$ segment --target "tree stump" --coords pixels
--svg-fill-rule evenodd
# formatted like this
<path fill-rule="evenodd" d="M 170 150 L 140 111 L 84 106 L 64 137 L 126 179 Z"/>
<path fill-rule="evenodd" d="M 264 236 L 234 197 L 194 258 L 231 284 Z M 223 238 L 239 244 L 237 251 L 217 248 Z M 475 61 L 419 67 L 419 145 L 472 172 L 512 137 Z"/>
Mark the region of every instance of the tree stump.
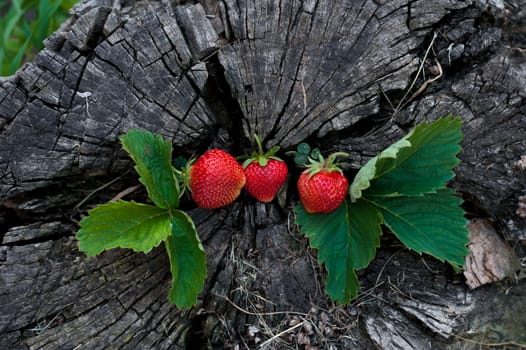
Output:
<path fill-rule="evenodd" d="M 72 18 L 47 40 L 45 50 L 12 77 L 2 79 L 0 92 L 0 349 L 207 349 L 211 348 L 348 349 L 473 349 L 492 344 L 517 348 L 526 343 L 526 281 L 517 277 L 469 291 L 463 276 L 437 260 L 405 250 L 389 232 L 384 232 L 381 248 L 371 265 L 360 273 L 361 295 L 348 306 L 334 305 L 323 293 L 324 270 L 294 224 L 292 205 L 298 200 L 294 182 L 299 170 L 293 171 L 288 188 L 274 203 L 260 204 L 243 194 L 234 205 L 215 211 L 199 210 L 186 200 L 183 204 L 195 220 L 207 253 L 208 277 L 196 307 L 181 311 L 168 303 L 167 294 L 171 278 L 167 256 L 161 247 L 147 255 L 116 249 L 90 259 L 78 251 L 75 236 L 78 221 L 88 210 L 138 183 L 129 158 L 121 149 L 117 136 L 133 128 L 147 129 L 173 141 L 175 152 L 186 157 L 218 146 L 238 155 L 251 151 L 251 136 L 257 132 L 266 145 L 279 144 L 288 151 L 304 140 L 317 145 L 326 153 L 339 149 L 352 155 L 351 175 L 370 158 L 421 122 L 453 113 L 463 118 L 465 139 L 452 187 L 463 197 L 468 216 L 488 219 L 525 262 L 526 220 L 519 210 L 526 191 L 526 173 L 520 161 L 526 154 L 526 55 L 524 51 L 526 17 L 524 1 L 444 0 L 280 1 L 276 0 L 126 1 L 93 0 L 80 2 L 72 11 Z M 145 201 L 145 191 L 137 190 L 126 197 Z"/>

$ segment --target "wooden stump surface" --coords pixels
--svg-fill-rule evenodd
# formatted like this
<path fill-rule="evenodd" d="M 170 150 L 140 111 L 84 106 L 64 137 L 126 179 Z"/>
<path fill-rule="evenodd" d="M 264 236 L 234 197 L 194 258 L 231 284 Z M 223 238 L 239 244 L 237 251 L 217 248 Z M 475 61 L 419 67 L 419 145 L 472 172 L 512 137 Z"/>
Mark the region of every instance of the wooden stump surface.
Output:
<path fill-rule="evenodd" d="M 526 220 L 520 209 L 526 192 L 526 124 L 526 2 L 522 0 L 497 1 L 405 0 L 384 1 L 274 0 L 130 1 L 94 0 L 80 2 L 72 11 L 71 19 L 46 41 L 46 48 L 14 75 L 0 81 L 0 349 L 241 349 L 245 348 L 310 349 L 477 349 L 490 345 L 517 348 L 526 343 L 526 283 L 518 269 L 525 260 Z M 139 182 L 116 137 L 133 128 L 147 129 L 173 141 L 176 153 L 187 157 L 217 146 L 239 155 L 252 151 L 251 136 L 257 132 L 266 145 L 279 144 L 288 151 L 304 140 L 320 147 L 326 153 L 339 150 L 351 153 L 352 176 L 360 166 L 423 120 L 434 120 L 451 112 L 464 120 L 461 161 L 451 185 L 463 197 L 469 218 L 482 218 L 495 229 L 507 253 L 515 256 L 506 280 L 470 290 L 463 276 L 435 259 L 408 251 L 386 231 L 373 264 L 358 273 L 362 287 L 359 297 L 347 306 L 333 305 L 323 293 L 324 273 L 306 239 L 298 233 L 291 207 L 297 200 L 294 180 L 300 170 L 292 171 L 289 186 L 274 203 L 260 204 L 243 194 L 234 205 L 215 211 L 199 210 L 187 199 L 182 205 L 195 220 L 207 253 L 208 277 L 196 308 L 181 311 L 167 303 L 170 277 L 168 259 L 161 246 L 147 255 L 116 249 L 90 259 L 78 251 L 75 237 L 78 221 L 89 210 Z M 125 198 L 146 201 L 145 190 L 137 190 Z"/>

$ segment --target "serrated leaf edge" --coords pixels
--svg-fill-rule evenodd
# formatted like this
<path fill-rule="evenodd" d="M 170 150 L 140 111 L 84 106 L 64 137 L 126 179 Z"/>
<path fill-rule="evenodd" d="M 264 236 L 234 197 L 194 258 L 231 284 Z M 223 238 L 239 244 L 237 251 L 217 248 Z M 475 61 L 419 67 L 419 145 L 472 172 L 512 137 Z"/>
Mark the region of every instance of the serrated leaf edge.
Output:
<path fill-rule="evenodd" d="M 362 196 L 362 192 L 371 186 L 371 182 L 376 176 L 376 163 L 379 159 L 386 158 L 396 158 L 399 151 L 403 148 L 411 147 L 412 145 L 408 138 L 412 135 L 413 131 L 411 132 L 398 141 L 394 143 L 390 146 L 371 159 L 359 170 L 349 188 L 350 197 L 352 202 L 354 202 Z"/>
<path fill-rule="evenodd" d="M 325 292 L 329 295 L 331 299 L 339 302 L 343 304 L 348 304 L 353 298 L 357 297 L 357 295 L 360 285 L 358 278 L 356 274 L 356 269 L 353 262 L 350 253 L 346 258 L 345 262 L 346 266 L 350 266 L 351 278 L 354 278 L 358 287 L 356 291 L 348 289 L 348 283 L 344 287 L 347 292 L 343 292 L 341 297 L 337 297 L 327 290 L 328 286 L 328 283 L 331 279 L 333 272 L 327 268 L 327 260 L 320 258 L 320 255 L 318 254 L 317 260 L 324 265 L 327 272 L 327 278 L 325 282 Z M 300 228 L 299 230 L 301 234 L 308 238 L 309 242 L 309 247 L 312 249 L 316 249 L 319 253 L 319 247 L 313 245 L 310 235 L 302 231 L 300 227 L 304 226 L 296 221 L 296 223 Z M 322 214 L 309 214 L 303 207 L 301 203 L 294 207 L 295 214 L 299 211 L 296 209 L 301 208 L 308 215 L 324 215 Z M 348 222 L 349 219 L 349 212 L 347 208 L 348 203 L 345 200 L 345 217 Z M 349 245 L 348 238 L 345 240 L 347 241 L 346 246 Z M 346 276 L 347 281 L 348 276 Z"/>
<path fill-rule="evenodd" d="M 133 129 L 128 131 L 124 134 L 119 136 L 119 140 L 123 148 L 135 163 L 134 169 L 140 177 L 139 181 L 146 189 L 151 200 L 159 207 L 163 209 L 176 209 L 179 205 L 179 197 L 181 194 L 181 190 L 179 187 L 179 183 L 176 177 L 173 177 L 175 190 L 177 194 L 176 203 L 171 203 L 163 196 L 161 191 L 157 188 L 152 188 L 148 186 L 145 178 L 139 169 L 141 168 L 140 163 L 133 152 L 128 143 L 128 139 L 129 135 L 134 133 L 141 134 L 143 138 L 148 138 L 148 142 L 152 144 L 158 143 L 169 148 L 169 161 L 166 165 L 171 169 L 173 169 L 171 161 L 173 149 L 171 142 L 167 141 L 159 134 L 154 134 L 150 131 L 138 129 Z M 155 203 L 154 197 L 161 198 L 162 203 Z"/>
<path fill-rule="evenodd" d="M 431 122 L 424 122 L 417 125 L 406 135 L 399 140 L 388 147 L 377 155 L 376 157 L 372 158 L 359 170 L 349 188 L 349 193 L 351 197 L 351 201 L 354 202 L 359 198 L 361 198 L 363 191 L 370 187 L 371 181 L 394 169 L 394 168 L 389 169 L 382 174 L 376 174 L 376 163 L 379 159 L 386 158 L 396 158 L 401 149 L 413 146 L 409 139 L 417 132 L 422 129 L 429 127 L 435 127 L 442 123 L 448 124 L 457 127 L 461 127 L 462 121 L 458 115 L 454 117 L 450 114 Z M 454 157 L 463 149 L 459 146 L 458 152 L 455 153 Z M 400 195 L 397 193 L 392 193 L 391 196 L 395 196 Z M 457 157 L 456 167 L 460 161 Z M 428 193 L 434 192 L 433 190 Z"/>
<path fill-rule="evenodd" d="M 382 214 L 382 224 L 386 226 L 392 233 L 398 236 L 398 234 L 396 231 L 383 217 L 381 210 L 383 210 L 389 213 L 393 216 L 397 218 L 413 228 L 417 232 L 421 233 L 422 231 L 416 226 L 412 223 L 387 207 L 376 202 L 371 199 L 363 199 L 367 201 L 372 205 L 378 208 L 381 216 Z M 415 252 L 419 254 L 419 255 L 426 254 L 442 262 L 447 262 L 456 269 L 464 267 L 460 265 L 453 261 L 438 257 L 430 251 L 424 249 L 422 250 L 418 250 L 406 245 L 402 241 L 402 244 L 410 250 Z M 453 194 L 453 192 L 449 192 L 446 196 L 452 197 L 458 200 L 457 208 L 460 208 L 462 201 L 459 197 Z M 401 196 L 409 198 L 413 197 L 424 197 L 422 196 Z M 467 226 L 468 220 L 464 218 L 465 223 L 464 226 Z M 466 247 L 466 256 L 469 251 L 468 251 Z M 468 244 L 468 241 L 465 242 Z"/>
<path fill-rule="evenodd" d="M 143 249 L 137 249 L 133 247 L 126 247 L 119 245 L 107 248 L 103 248 L 102 250 L 98 250 L 94 253 L 91 253 L 87 250 L 82 247 L 83 240 L 79 239 L 79 235 L 82 235 L 83 225 L 94 219 L 92 215 L 93 212 L 108 205 L 121 204 L 119 203 L 133 204 L 141 206 L 146 206 L 159 209 L 160 211 L 158 214 L 147 217 L 146 221 L 165 215 L 169 217 L 167 211 L 157 207 L 133 201 L 126 201 L 120 200 L 116 202 L 109 202 L 92 209 L 88 211 L 88 216 L 84 217 L 79 223 L 80 229 L 78 230 L 76 235 L 78 242 L 79 251 L 85 252 L 88 257 L 93 257 L 105 251 L 116 248 L 129 249 L 133 250 L 135 252 L 141 252 L 146 254 L 150 252 L 154 248 L 158 246 L 166 239 L 167 235 L 149 249 L 141 250 Z M 141 225 L 143 223 L 138 223 L 138 224 L 123 232 L 123 234 L 130 231 L 137 226 Z"/>
<path fill-rule="evenodd" d="M 179 308 L 188 308 L 193 306 L 197 304 L 198 297 L 200 292 L 203 288 L 208 272 L 206 266 L 206 252 L 198 235 L 196 226 L 192 218 L 188 214 L 183 211 L 179 210 L 174 211 L 181 214 L 191 226 L 193 232 L 194 232 L 196 240 L 198 245 L 198 249 L 202 251 L 204 255 L 205 261 L 205 268 L 203 278 L 199 282 L 198 288 L 194 288 L 198 291 L 194 294 L 194 298 L 190 304 L 181 304 L 177 302 L 176 296 L 174 292 L 174 281 L 176 281 L 179 276 L 173 276 L 174 272 L 172 264 L 172 259 L 169 259 L 170 265 L 170 271 L 172 275 L 172 279 L 169 292 L 168 297 L 170 303 L 175 305 Z M 168 256 L 171 257 L 168 239 L 165 239 L 165 245 L 167 252 Z M 169 234 L 173 234 L 174 227 L 172 226 L 172 232 Z M 176 266 L 177 271 L 179 271 L 179 267 Z M 174 243 L 176 243 L 175 236 L 174 238 Z M 172 220 L 171 225 L 173 225 Z"/>

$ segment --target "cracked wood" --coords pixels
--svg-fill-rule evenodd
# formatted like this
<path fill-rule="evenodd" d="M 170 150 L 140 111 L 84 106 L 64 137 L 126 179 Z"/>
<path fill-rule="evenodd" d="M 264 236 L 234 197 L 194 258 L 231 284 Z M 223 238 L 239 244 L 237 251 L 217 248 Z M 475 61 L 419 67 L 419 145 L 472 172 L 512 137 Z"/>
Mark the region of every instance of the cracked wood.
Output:
<path fill-rule="evenodd" d="M 289 208 L 296 195 L 293 183 L 278 203 L 263 205 L 243 196 L 235 205 L 216 211 L 191 210 L 207 253 L 208 277 L 197 308 L 179 311 L 167 303 L 170 274 L 166 254 L 159 248 L 146 255 L 115 249 L 90 260 L 78 251 L 74 235 L 77 221 L 91 208 L 138 184 L 129 160 L 121 150 L 116 137 L 132 128 L 143 128 L 172 139 L 176 152 L 189 156 L 211 147 L 222 147 L 241 154 L 248 151 L 249 138 L 256 131 L 267 144 L 280 143 L 288 151 L 301 141 L 314 142 L 328 153 L 337 149 L 351 153 L 354 169 L 407 132 L 415 123 L 453 113 L 465 120 L 462 162 L 451 185 L 463 195 L 470 215 L 487 217 L 495 222 L 498 232 L 515 244 L 517 252 L 524 259 L 525 221 L 516 213 L 525 191 L 526 173 L 515 164 L 524 156 L 526 78 L 523 27 L 526 16 L 519 0 L 500 1 L 331 1 L 325 0 L 285 1 L 129 1 L 91 0 L 78 3 L 71 19 L 46 41 L 46 48 L 12 77 L 0 82 L 0 349 L 107 348 L 132 349 L 141 348 L 171 349 L 246 346 L 257 348 L 256 337 L 275 348 L 293 347 L 298 343 L 340 348 L 423 349 L 479 347 L 467 341 L 524 342 L 526 286 L 524 280 L 503 282 L 470 291 L 463 278 L 438 261 L 399 249 L 399 243 L 386 233 L 374 263 L 359 273 L 362 287 L 359 297 L 349 306 L 332 306 L 322 292 L 324 273 L 305 240 L 295 229 Z M 402 100 L 403 95 L 412 96 L 433 74 L 436 58 L 445 74 L 412 100 Z M 127 195 L 141 202 L 147 197 L 143 189 Z M 433 33 L 440 33 L 429 48 Z M 433 55 L 422 62 L 426 50 Z M 423 75 L 415 76 L 422 64 Z"/>

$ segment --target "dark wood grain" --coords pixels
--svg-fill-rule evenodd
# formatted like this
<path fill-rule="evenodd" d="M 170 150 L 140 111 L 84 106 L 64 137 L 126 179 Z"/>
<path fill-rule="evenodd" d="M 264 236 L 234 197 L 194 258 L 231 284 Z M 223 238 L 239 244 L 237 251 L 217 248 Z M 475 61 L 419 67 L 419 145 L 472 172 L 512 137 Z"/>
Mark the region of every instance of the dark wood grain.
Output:
<path fill-rule="evenodd" d="M 196 308 L 180 311 L 166 301 L 171 276 L 167 257 L 161 246 L 147 255 L 116 249 L 90 259 L 78 251 L 75 236 L 78 221 L 88 210 L 138 183 L 130 160 L 121 149 L 117 136 L 133 128 L 148 129 L 173 141 L 175 152 L 187 157 L 211 147 L 222 147 L 238 155 L 252 151 L 250 138 L 257 132 L 266 145 L 281 144 L 287 151 L 306 140 L 328 153 L 337 149 L 351 153 L 350 176 L 371 157 L 408 132 L 417 123 L 453 113 L 464 120 L 461 161 L 451 185 L 463 197 L 469 218 L 481 217 L 492 221 L 498 234 L 512 246 L 520 259 L 525 257 L 526 222 L 518 210 L 526 189 L 526 173 L 519 163 L 526 155 L 526 70 L 524 1 L 372 1 L 280 1 L 276 0 L 130 1 L 91 0 L 81 2 L 33 61 L 0 82 L 0 349 L 169 349 L 250 348 L 387 349 L 478 349 L 482 343 L 503 343 L 513 349 L 526 342 L 526 283 L 519 272 L 514 278 L 470 290 L 461 274 L 428 256 L 420 256 L 404 248 L 386 231 L 376 259 L 359 275 L 362 286 L 359 297 L 347 306 L 333 305 L 323 293 L 325 274 L 307 240 L 298 233 L 291 207 L 297 199 L 294 183 L 298 170 L 292 171 L 289 187 L 272 204 L 260 204 L 243 194 L 234 205 L 215 211 L 199 210 L 186 199 L 181 203 L 195 220 L 207 253 L 208 277 Z M 124 198 L 145 201 L 145 190 L 136 190 Z"/>

